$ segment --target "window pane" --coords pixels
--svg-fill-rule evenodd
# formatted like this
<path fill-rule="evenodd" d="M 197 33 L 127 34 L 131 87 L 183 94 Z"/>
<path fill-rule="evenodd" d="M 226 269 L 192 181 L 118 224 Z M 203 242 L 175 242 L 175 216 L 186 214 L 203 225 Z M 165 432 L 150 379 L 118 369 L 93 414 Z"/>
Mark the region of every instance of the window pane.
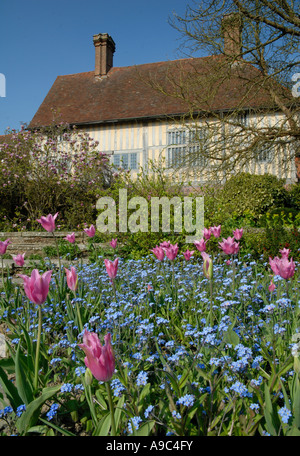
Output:
<path fill-rule="evenodd" d="M 131 153 L 130 156 L 130 168 L 133 169 L 137 169 L 137 153 Z"/>
<path fill-rule="evenodd" d="M 118 154 L 116 155 L 114 155 L 113 158 L 113 162 L 115 167 L 119 167 L 120 165 L 120 155 Z"/>

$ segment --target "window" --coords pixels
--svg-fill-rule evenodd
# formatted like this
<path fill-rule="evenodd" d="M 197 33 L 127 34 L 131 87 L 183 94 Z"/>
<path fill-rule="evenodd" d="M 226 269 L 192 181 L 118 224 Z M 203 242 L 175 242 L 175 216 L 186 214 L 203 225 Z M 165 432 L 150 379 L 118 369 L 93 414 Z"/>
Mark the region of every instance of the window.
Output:
<path fill-rule="evenodd" d="M 245 126 L 248 126 L 249 122 L 249 115 L 247 111 L 244 111 L 237 114 L 237 121 L 241 124 Z"/>
<path fill-rule="evenodd" d="M 272 150 L 270 146 L 271 145 L 261 145 L 257 150 L 255 154 L 256 160 L 257 162 L 262 163 L 271 163 L 272 161 Z"/>
<path fill-rule="evenodd" d="M 197 130 L 172 130 L 167 133 L 167 161 L 168 167 L 176 167 L 190 164 L 192 166 L 201 167 L 207 165 L 207 159 L 201 153 L 201 144 L 203 148 L 203 142 L 207 140 L 207 128 L 197 128 Z"/>
<path fill-rule="evenodd" d="M 133 170 L 137 169 L 137 153 L 125 153 L 123 154 L 114 154 L 113 157 L 113 163 L 116 168 L 121 167 L 124 169 L 129 169 Z"/>

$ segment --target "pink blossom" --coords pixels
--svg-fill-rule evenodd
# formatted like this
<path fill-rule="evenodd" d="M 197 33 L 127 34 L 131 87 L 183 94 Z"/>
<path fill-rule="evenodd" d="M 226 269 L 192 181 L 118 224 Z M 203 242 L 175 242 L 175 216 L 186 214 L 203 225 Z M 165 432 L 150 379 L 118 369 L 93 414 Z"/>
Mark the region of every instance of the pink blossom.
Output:
<path fill-rule="evenodd" d="M 17 254 L 16 256 L 13 256 L 13 261 L 14 259 L 15 264 L 22 267 L 23 266 L 25 261 L 24 259 L 25 253 L 21 254 Z"/>
<path fill-rule="evenodd" d="M 83 344 L 78 344 L 79 347 L 84 351 L 86 356 L 84 360 L 86 366 L 91 372 L 95 378 L 99 381 L 105 382 L 110 380 L 114 374 L 115 368 L 115 358 L 113 350 L 111 344 L 111 336 L 109 332 L 104 338 L 105 344 L 102 346 L 96 333 L 90 332 L 85 329 L 83 337 Z"/>
<path fill-rule="evenodd" d="M 191 257 L 194 253 L 194 251 L 191 251 L 187 250 L 187 251 L 183 253 L 184 257 L 186 261 L 189 261 Z"/>
<path fill-rule="evenodd" d="M 108 275 L 112 281 L 115 277 L 116 277 L 118 268 L 118 258 L 117 258 L 113 261 L 111 261 L 107 259 L 104 259 L 104 261 Z"/>
<path fill-rule="evenodd" d="M 74 242 L 75 244 L 75 234 L 74 232 L 72 233 L 67 235 L 64 239 L 73 244 Z"/>
<path fill-rule="evenodd" d="M 268 287 L 269 291 L 272 292 L 276 289 L 276 287 L 273 281 L 274 280 L 271 280 L 270 285 Z"/>
<path fill-rule="evenodd" d="M 210 239 L 212 232 L 211 234 L 211 229 L 209 228 L 204 228 L 203 233 L 203 237 L 208 240 Z"/>
<path fill-rule="evenodd" d="M 166 256 L 170 259 L 168 260 L 174 261 L 178 253 L 178 248 L 179 250 L 177 243 L 174 245 L 170 244 L 169 247 L 164 249 L 165 251 Z"/>
<path fill-rule="evenodd" d="M 214 226 L 210 227 L 211 232 L 212 234 L 215 238 L 219 238 L 221 231 L 221 225 L 217 226 Z"/>
<path fill-rule="evenodd" d="M 289 261 L 287 257 L 285 256 L 281 258 L 275 257 L 273 258 L 275 259 L 269 258 L 269 263 L 271 268 L 275 275 L 278 275 L 285 279 L 290 279 L 288 278 L 294 277 L 293 276 L 295 272 L 295 264 L 292 259 Z"/>
<path fill-rule="evenodd" d="M 237 240 L 240 240 L 242 238 L 243 232 L 243 228 L 239 229 L 237 229 L 233 231 L 234 238 Z"/>
<path fill-rule="evenodd" d="M 159 261 L 162 261 L 163 260 L 165 255 L 165 251 L 162 247 L 158 246 L 157 246 L 151 250 L 149 251 L 153 252 L 156 257 Z"/>
<path fill-rule="evenodd" d="M 112 239 L 110 242 L 110 244 L 112 248 L 116 248 L 117 244 L 117 239 Z"/>
<path fill-rule="evenodd" d="M 282 258 L 286 257 L 287 258 L 288 258 L 290 251 L 290 249 L 285 248 L 281 250 L 280 251 Z"/>
<path fill-rule="evenodd" d="M 46 217 L 44 216 L 37 220 L 42 226 L 45 230 L 49 232 L 53 232 L 55 229 L 55 220 L 57 217 L 58 213 L 57 213 L 53 216 L 50 214 L 49 213 Z"/>
<path fill-rule="evenodd" d="M 6 239 L 5 241 L 0 241 L 0 255 L 2 255 L 6 253 L 7 248 L 10 243 L 11 245 L 11 243 L 10 239 Z"/>
<path fill-rule="evenodd" d="M 164 248 L 168 248 L 170 246 L 170 242 L 168 241 L 162 241 L 164 242 L 160 243 L 160 247 Z"/>
<path fill-rule="evenodd" d="M 194 241 L 194 245 L 195 245 L 198 251 L 202 252 L 206 250 L 206 242 L 203 237 L 200 241 Z"/>
<path fill-rule="evenodd" d="M 223 241 L 218 243 L 220 247 L 224 252 L 226 254 L 237 254 L 239 250 L 239 243 L 235 242 L 234 238 L 230 237 L 229 237 L 226 239 L 223 238 Z"/>
<path fill-rule="evenodd" d="M 33 269 L 30 277 L 22 274 L 18 274 L 24 281 L 24 289 L 26 294 L 30 301 L 34 303 L 39 305 L 45 302 L 47 298 L 49 292 L 49 288 L 51 277 L 52 270 L 46 272 L 40 275 L 38 269 Z"/>
<path fill-rule="evenodd" d="M 94 225 L 91 225 L 90 228 L 85 228 L 84 231 L 88 236 L 92 238 L 93 237 L 95 236 L 96 231 Z"/>
<path fill-rule="evenodd" d="M 74 267 L 72 265 L 69 271 L 66 267 L 65 269 L 67 280 L 67 284 L 70 290 L 74 291 L 77 289 L 78 283 L 78 279 L 76 271 Z"/>

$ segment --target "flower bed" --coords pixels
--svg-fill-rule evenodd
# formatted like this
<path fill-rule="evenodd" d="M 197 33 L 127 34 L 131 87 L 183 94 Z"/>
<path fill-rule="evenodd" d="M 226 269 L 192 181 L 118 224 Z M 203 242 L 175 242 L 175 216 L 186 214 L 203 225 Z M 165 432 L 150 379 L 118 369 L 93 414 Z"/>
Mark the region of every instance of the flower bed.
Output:
<path fill-rule="evenodd" d="M 299 264 L 288 259 L 288 251 L 282 251 L 282 257 L 270 262 L 254 261 L 250 255 L 241 257 L 236 246 L 238 242 L 232 238 L 219 243 L 223 250 L 212 256 L 205 255 L 204 240 L 200 243 L 201 253 L 196 249 L 188 254 L 165 242 L 161 247 L 165 253 L 158 258 L 154 252 L 140 260 L 123 260 L 114 249 L 114 262 L 108 262 L 100 255 L 94 263 L 78 266 L 66 273 L 62 267 L 55 271 L 50 264 L 23 280 L 25 287 L 12 285 L 10 278 L 6 278 L 0 301 L 0 322 L 6 330 L 9 356 L 0 361 L 0 383 L 5 394 L 0 393 L 2 428 L 2 435 L 137 435 L 141 436 L 254 435 L 300 435 L 299 401 L 300 397 L 299 326 Z M 290 267 L 285 279 L 280 275 L 286 260 Z M 90 346 L 91 354 L 85 360 L 88 350 L 83 345 Z M 115 241 L 111 248 L 118 249 Z"/>

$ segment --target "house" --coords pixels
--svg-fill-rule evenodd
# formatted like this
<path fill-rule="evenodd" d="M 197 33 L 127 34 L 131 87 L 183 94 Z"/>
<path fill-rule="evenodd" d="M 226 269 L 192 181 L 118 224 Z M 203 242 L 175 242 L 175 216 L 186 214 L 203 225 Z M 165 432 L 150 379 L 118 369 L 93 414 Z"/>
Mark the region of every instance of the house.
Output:
<path fill-rule="evenodd" d="M 224 31 L 224 54 L 198 58 L 190 58 L 124 67 L 113 67 L 113 57 L 116 47 L 112 38 L 106 33 L 94 34 L 95 58 L 94 71 L 58 76 L 29 125 L 29 129 L 38 129 L 53 122 L 53 110 L 59 113 L 61 120 L 86 132 L 99 143 L 99 150 L 110 155 L 112 163 L 135 172 L 142 166 L 146 170 L 150 160 L 157 161 L 164 157 L 168 168 L 176 168 L 188 152 L 195 157 L 188 172 L 188 180 L 199 183 L 207 182 L 210 178 L 209 169 L 212 164 L 199 156 L 199 139 L 208 135 L 211 144 L 224 142 L 222 154 L 226 153 L 226 145 L 223 140 L 224 126 L 206 113 L 211 112 L 224 116 L 238 110 L 238 120 L 245 126 L 260 122 L 263 129 L 282 121 L 283 115 L 270 99 L 268 91 L 256 82 L 260 76 L 259 71 L 245 62 L 232 61 L 228 67 L 228 58 L 237 54 L 240 43 L 240 31 L 237 27 Z M 251 162 L 247 157 L 243 166 L 243 171 L 257 173 L 271 173 L 290 181 L 294 181 L 296 177 L 295 159 L 290 161 L 290 166 L 282 165 L 281 159 L 262 147 Z M 231 74 L 230 78 L 214 80 L 209 77 L 215 68 L 230 68 Z M 244 84 L 246 80 L 255 80 L 255 90 L 249 91 Z M 202 94 L 207 92 L 207 98 L 202 96 L 201 102 L 196 98 L 202 84 Z M 288 150 L 283 150 L 281 154 L 290 154 Z M 196 82 L 190 76 L 197 74 Z M 182 97 L 183 86 L 187 93 Z M 246 136 L 242 141 L 244 146 L 247 141 Z"/>

